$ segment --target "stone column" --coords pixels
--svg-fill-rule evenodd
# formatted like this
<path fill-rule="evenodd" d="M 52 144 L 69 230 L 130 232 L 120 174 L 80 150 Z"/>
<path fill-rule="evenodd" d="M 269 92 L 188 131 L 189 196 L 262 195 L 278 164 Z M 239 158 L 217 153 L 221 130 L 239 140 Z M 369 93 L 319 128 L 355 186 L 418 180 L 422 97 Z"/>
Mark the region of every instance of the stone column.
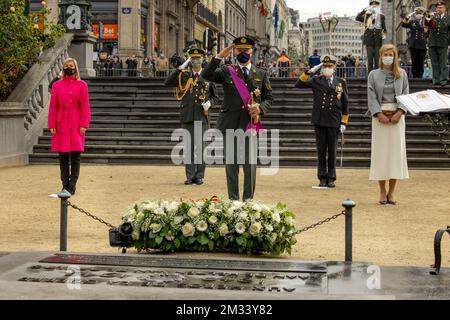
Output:
<path fill-rule="evenodd" d="M 28 154 L 26 150 L 25 139 L 24 117 L 28 110 L 23 104 L 14 102 L 0 102 L 0 167 L 28 165 Z"/>
<path fill-rule="evenodd" d="M 148 27 L 149 33 L 147 41 L 148 44 L 147 51 L 149 53 L 149 57 L 154 55 L 155 38 L 155 32 L 154 28 L 155 22 L 155 0 L 149 0 L 148 25 L 149 23 Z"/>
<path fill-rule="evenodd" d="M 143 58 L 143 52 L 141 49 L 141 17 L 140 13 L 141 7 L 141 2 L 134 0 L 119 0 L 118 13 L 119 35 L 119 55 L 122 59 L 132 55 Z"/>

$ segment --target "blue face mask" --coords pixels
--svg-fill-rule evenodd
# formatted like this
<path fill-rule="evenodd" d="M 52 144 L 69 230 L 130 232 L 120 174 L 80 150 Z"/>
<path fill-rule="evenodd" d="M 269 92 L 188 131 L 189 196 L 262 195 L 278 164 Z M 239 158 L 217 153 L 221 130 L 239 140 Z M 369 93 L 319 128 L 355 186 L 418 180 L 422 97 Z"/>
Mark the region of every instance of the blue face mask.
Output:
<path fill-rule="evenodd" d="M 241 63 L 247 63 L 250 59 L 250 54 L 243 52 L 237 55 L 237 60 Z"/>
<path fill-rule="evenodd" d="M 202 66 L 202 61 L 197 59 L 195 60 L 191 60 L 191 63 L 194 68 L 197 68 Z"/>

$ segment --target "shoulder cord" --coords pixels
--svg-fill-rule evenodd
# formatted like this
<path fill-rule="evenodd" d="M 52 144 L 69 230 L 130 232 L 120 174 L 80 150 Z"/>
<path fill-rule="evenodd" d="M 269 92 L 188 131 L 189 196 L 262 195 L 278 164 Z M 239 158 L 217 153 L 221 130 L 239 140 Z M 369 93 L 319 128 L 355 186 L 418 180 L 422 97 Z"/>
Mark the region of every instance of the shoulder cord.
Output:
<path fill-rule="evenodd" d="M 182 85 L 182 77 L 183 73 L 181 72 L 178 79 L 178 87 L 175 88 L 175 92 L 176 98 L 179 102 L 180 101 L 184 98 L 188 91 L 189 89 L 191 93 L 192 92 L 193 86 L 192 87 L 193 79 L 190 77 L 188 80 L 185 86 Z M 181 91 L 181 95 L 180 97 L 180 93 Z"/>

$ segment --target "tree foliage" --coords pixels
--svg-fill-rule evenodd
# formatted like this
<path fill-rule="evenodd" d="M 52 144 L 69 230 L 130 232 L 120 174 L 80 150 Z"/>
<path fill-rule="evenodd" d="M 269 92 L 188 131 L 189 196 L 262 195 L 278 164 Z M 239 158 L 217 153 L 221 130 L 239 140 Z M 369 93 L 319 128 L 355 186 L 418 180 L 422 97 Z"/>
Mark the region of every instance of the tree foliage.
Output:
<path fill-rule="evenodd" d="M 28 15 L 24 14 L 25 0 L 2 0 L 0 3 L 0 101 L 6 99 L 17 82 L 33 64 L 39 61 L 39 57 L 42 51 L 53 46 L 58 38 L 64 34 L 64 28 L 62 25 L 49 22 L 47 17 L 50 12 L 43 1 L 43 7 L 39 12 Z M 40 28 L 43 24 L 45 27 L 45 32 Z"/>

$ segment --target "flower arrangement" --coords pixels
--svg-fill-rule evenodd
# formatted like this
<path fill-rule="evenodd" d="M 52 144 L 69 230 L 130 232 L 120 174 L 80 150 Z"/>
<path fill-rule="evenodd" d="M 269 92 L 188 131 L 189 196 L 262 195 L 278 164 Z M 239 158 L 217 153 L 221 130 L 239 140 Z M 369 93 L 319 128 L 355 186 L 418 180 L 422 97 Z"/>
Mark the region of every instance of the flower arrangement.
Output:
<path fill-rule="evenodd" d="M 285 252 L 291 254 L 291 248 L 296 242 L 294 234 L 295 228 L 294 223 L 296 215 L 282 204 L 270 206 L 255 201 L 243 202 L 213 198 L 209 200 L 152 201 L 148 200 L 143 200 L 134 204 L 122 217 L 123 223 L 131 223 L 134 231 L 132 235 L 135 248 L 140 252 L 150 249 L 158 249 L 170 252 L 180 251 L 219 252 L 223 251 L 253 254 L 257 254 L 265 252 L 274 255 L 279 255 Z"/>

